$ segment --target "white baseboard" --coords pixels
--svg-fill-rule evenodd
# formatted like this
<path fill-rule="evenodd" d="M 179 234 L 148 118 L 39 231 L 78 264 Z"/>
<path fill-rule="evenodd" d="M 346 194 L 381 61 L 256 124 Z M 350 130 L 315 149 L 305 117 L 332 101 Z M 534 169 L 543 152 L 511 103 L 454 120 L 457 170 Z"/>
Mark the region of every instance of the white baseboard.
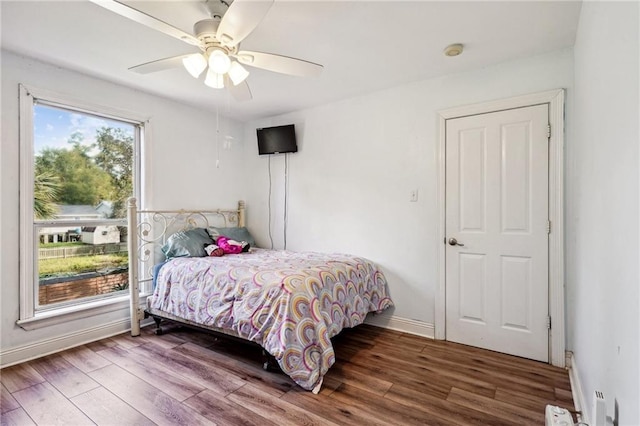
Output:
<path fill-rule="evenodd" d="M 127 317 L 126 319 L 116 321 L 87 329 L 60 336 L 50 339 L 37 342 L 0 352 L 0 367 L 2 368 L 17 364 L 78 346 L 101 339 L 113 336 L 130 330 L 130 321 Z"/>
<path fill-rule="evenodd" d="M 376 315 L 371 314 L 366 317 L 365 324 L 366 324 L 388 329 L 404 332 L 434 339 L 435 333 L 435 329 L 433 324 L 427 323 L 420 321 L 389 315 L 382 314 Z"/>
<path fill-rule="evenodd" d="M 567 367 L 568 368 L 572 394 L 575 410 L 582 414 L 578 414 L 578 422 L 583 422 L 590 424 L 590 420 L 583 390 L 580 379 L 575 356 L 572 351 L 566 351 Z"/>

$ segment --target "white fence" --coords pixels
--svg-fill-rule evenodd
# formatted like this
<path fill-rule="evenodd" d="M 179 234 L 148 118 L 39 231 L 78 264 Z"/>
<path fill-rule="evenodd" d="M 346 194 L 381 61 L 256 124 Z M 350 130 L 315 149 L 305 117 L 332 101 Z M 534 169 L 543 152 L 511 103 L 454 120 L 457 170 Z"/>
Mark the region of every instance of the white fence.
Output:
<path fill-rule="evenodd" d="M 88 245 L 82 246 L 61 247 L 53 248 L 39 248 L 38 251 L 39 259 L 41 260 L 45 259 L 64 258 L 84 256 L 109 254 L 127 252 L 127 243 L 118 243 L 116 244 Z"/>

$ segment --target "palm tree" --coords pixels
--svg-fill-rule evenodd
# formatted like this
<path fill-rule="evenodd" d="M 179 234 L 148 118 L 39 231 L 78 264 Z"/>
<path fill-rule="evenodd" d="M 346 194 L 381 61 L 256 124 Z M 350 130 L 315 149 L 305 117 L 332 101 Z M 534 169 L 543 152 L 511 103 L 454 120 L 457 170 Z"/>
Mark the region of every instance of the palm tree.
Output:
<path fill-rule="evenodd" d="M 34 180 L 34 214 L 36 219 L 49 219 L 55 216 L 58 210 L 56 203 L 60 186 L 58 177 L 48 172 L 41 172 L 43 173 L 36 174 Z"/>

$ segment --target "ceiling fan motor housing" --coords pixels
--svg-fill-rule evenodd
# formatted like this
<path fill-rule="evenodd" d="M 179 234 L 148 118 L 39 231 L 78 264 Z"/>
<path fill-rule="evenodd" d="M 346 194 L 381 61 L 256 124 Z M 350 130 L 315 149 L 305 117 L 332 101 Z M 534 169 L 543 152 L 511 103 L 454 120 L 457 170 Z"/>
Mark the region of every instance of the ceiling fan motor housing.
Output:
<path fill-rule="evenodd" d="M 208 39 L 213 39 L 217 41 L 216 36 L 217 31 L 221 20 L 220 18 L 215 18 L 211 19 L 207 19 L 199 21 L 194 24 L 194 33 L 196 37 L 204 42 Z"/>
<path fill-rule="evenodd" d="M 199 21 L 194 25 L 194 31 L 195 37 L 203 43 L 202 50 L 208 55 L 214 50 L 222 50 L 226 54 L 234 54 L 237 50 L 237 46 L 230 48 L 224 45 L 218 40 L 216 35 L 221 19 L 218 17 L 211 19 L 207 19 Z"/>

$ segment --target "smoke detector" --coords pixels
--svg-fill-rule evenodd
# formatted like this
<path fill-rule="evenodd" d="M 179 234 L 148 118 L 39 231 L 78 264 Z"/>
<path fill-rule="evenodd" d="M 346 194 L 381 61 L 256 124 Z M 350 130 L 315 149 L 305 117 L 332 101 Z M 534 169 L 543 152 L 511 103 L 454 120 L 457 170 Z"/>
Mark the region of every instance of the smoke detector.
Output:
<path fill-rule="evenodd" d="M 448 46 L 444 49 L 444 54 L 447 56 L 452 57 L 460 55 L 463 51 L 463 45 L 458 43 L 456 44 L 452 44 Z"/>

